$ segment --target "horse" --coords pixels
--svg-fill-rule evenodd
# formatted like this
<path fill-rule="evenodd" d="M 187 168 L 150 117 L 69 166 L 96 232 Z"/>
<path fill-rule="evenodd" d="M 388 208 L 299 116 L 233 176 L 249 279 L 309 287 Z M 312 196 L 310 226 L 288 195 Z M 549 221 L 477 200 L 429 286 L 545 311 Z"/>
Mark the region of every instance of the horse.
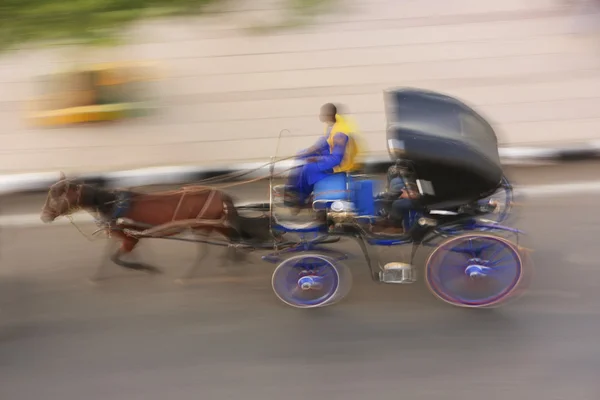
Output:
<path fill-rule="evenodd" d="M 232 198 L 225 192 L 216 188 L 201 186 L 191 186 L 176 190 L 151 193 L 146 193 L 124 190 L 109 190 L 70 180 L 61 171 L 59 180 L 50 187 L 40 217 L 43 223 L 50 223 L 60 216 L 68 216 L 77 211 L 84 210 L 95 216 L 104 226 L 109 235 L 121 241 L 120 247 L 110 256 L 110 260 L 117 265 L 124 268 L 152 273 L 161 273 L 160 269 L 153 266 L 137 262 L 124 261 L 121 257 L 132 252 L 141 238 L 162 238 L 172 236 L 189 229 L 195 234 L 206 238 L 213 233 L 219 233 L 232 243 L 245 239 L 268 240 L 268 225 L 264 219 L 248 218 L 241 217 L 237 211 Z M 187 277 L 191 277 L 193 271 L 204 257 L 200 255 Z M 147 228 L 140 232 L 140 226 Z"/>

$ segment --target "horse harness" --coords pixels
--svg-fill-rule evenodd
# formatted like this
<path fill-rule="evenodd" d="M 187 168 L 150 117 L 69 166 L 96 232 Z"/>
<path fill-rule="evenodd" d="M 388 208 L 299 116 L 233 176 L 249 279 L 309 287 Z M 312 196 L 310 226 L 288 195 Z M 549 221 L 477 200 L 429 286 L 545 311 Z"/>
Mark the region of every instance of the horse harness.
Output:
<path fill-rule="evenodd" d="M 177 220 L 177 217 L 184 200 L 191 190 L 187 189 L 182 192 L 177 206 L 173 214 L 171 221 L 163 224 L 145 229 L 141 231 L 137 231 L 129 229 L 124 229 L 123 232 L 127 235 L 135 237 L 161 237 L 169 234 L 172 229 L 179 230 L 188 228 L 195 229 L 199 229 L 203 227 L 229 227 L 226 212 L 220 219 L 202 219 L 213 203 L 214 203 L 217 190 L 213 188 L 195 187 L 195 193 L 208 190 L 210 191 L 203 206 L 196 217 L 192 219 Z M 125 221 L 121 219 L 123 225 L 139 225 L 132 221 Z"/>
<path fill-rule="evenodd" d="M 205 214 L 213 202 L 215 195 L 217 191 L 211 187 L 206 201 L 204 205 L 198 214 L 195 219 L 200 220 Z M 180 209 L 182 204 L 185 197 L 189 192 L 189 190 L 184 190 L 181 196 L 177 206 L 174 212 L 171 222 L 175 222 Z"/>

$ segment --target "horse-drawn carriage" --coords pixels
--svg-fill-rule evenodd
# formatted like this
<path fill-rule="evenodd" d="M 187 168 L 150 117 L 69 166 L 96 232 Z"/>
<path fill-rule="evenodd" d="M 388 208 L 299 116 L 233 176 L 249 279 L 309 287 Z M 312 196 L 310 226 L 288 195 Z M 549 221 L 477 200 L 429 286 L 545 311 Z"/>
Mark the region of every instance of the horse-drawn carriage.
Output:
<path fill-rule="evenodd" d="M 421 268 L 430 291 L 445 302 L 461 307 L 487 307 L 499 304 L 515 293 L 524 273 L 524 257 L 518 243 L 520 230 L 501 225 L 510 215 L 513 198 L 512 187 L 504 175 L 500 162 L 495 132 L 485 119 L 460 101 L 437 93 L 412 89 L 398 89 L 386 91 L 387 143 L 392 162 L 387 176 L 410 180 L 419 190 L 404 218 L 402 232 L 390 234 L 376 228 L 389 222 L 391 196 L 375 194 L 376 181 L 360 174 L 333 174 L 315 185 L 311 206 L 317 216 L 304 222 L 280 215 L 285 206 L 278 200 L 280 191 L 274 185 L 274 167 L 271 163 L 269 203 L 236 205 L 221 191 L 216 189 L 180 193 L 172 218 L 163 225 L 132 212 L 132 194 L 115 193 L 111 199 L 125 205 L 101 213 L 110 230 L 121 232 L 125 241 L 153 237 L 173 237 L 177 232 L 162 229 L 175 221 L 183 222 L 183 226 L 201 230 L 217 230 L 228 239 L 222 242 L 199 239 L 197 241 L 245 249 L 270 251 L 261 258 L 277 265 L 272 277 L 272 287 L 278 298 L 288 305 L 303 308 L 319 307 L 334 304 L 349 292 L 352 275 L 342 263 L 348 254 L 326 246 L 346 238 L 353 239 L 358 243 L 374 281 L 384 283 L 414 283 Z M 412 246 L 409 259 L 398 259 L 382 264 L 372 256 L 372 249 L 380 247 Z M 86 208 L 81 199 L 94 196 L 74 187 L 58 189 L 56 196 L 67 192 L 68 204 Z M 194 210 L 187 216 L 177 214 L 186 207 Z M 94 204 L 111 197 L 95 195 Z M 211 208 L 210 204 L 222 204 L 223 212 Z M 260 212 L 261 216 L 247 216 L 246 212 Z M 52 217 L 62 214 L 56 208 Z"/>

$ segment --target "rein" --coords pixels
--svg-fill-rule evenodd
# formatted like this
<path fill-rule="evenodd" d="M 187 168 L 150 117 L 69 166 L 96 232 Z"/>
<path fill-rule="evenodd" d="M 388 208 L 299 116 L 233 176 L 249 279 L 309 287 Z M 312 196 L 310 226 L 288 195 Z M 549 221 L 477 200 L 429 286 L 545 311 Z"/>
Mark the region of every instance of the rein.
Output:
<path fill-rule="evenodd" d="M 253 173 L 259 170 L 270 166 L 275 164 L 279 162 L 285 161 L 296 158 L 296 156 L 289 156 L 277 160 L 271 161 L 251 170 L 242 172 L 236 171 L 205 179 L 197 182 L 198 185 L 203 184 L 215 183 L 220 181 L 224 181 L 232 179 L 238 179 L 242 177 Z M 271 175 L 269 174 L 262 177 L 248 180 L 240 183 L 250 183 L 254 181 L 262 179 L 266 179 Z"/>
<path fill-rule="evenodd" d="M 219 189 L 226 189 L 258 182 L 263 180 L 267 180 L 272 178 L 281 176 L 290 171 L 295 169 L 297 167 L 292 167 L 277 173 L 268 174 L 239 182 L 232 183 L 227 185 L 213 186 L 200 186 L 201 181 L 197 183 L 186 185 L 179 189 L 162 192 L 148 192 L 145 194 L 150 194 L 154 196 L 182 194 L 182 197 L 190 193 L 190 192 L 197 193 Z M 259 169 L 260 168 L 250 171 L 244 173 L 249 174 Z M 144 202 L 143 198 L 138 200 Z"/>
<path fill-rule="evenodd" d="M 296 157 L 292 156 L 272 161 L 251 170 L 243 172 L 233 172 L 205 179 L 189 185 L 184 186 L 180 189 L 153 194 L 148 192 L 147 194 L 156 196 L 181 194 L 180 200 L 174 213 L 172 223 L 176 221 L 175 220 L 184 197 L 191 192 L 199 192 L 210 191 L 209 197 L 205 205 L 199 214 L 197 219 L 201 218 L 208 207 L 212 202 L 216 190 L 234 187 L 253 183 L 280 176 L 296 168 L 292 167 L 278 173 L 271 172 L 267 174 L 254 178 L 217 187 L 201 186 L 202 184 L 215 183 L 233 179 L 238 179 L 242 177 L 253 173 L 268 166 L 272 166 L 278 162 L 285 161 Z M 60 216 L 66 217 L 79 233 L 89 241 L 93 241 L 98 233 L 102 231 L 107 232 L 108 237 L 111 237 L 110 223 L 98 217 L 101 214 L 96 206 L 96 216 L 92 215 L 96 223 L 100 228 L 95 231 L 90 235 L 86 234 L 73 219 L 72 214 L 83 209 L 81 205 L 81 199 L 83 190 L 86 184 L 80 184 L 74 185 L 77 189 L 77 194 L 76 199 L 72 204 L 67 195 L 73 183 L 65 178 L 50 186 L 44 208 L 52 201 L 56 201 L 59 205 L 63 202 L 67 202 L 67 211 Z M 66 183 L 65 193 L 61 195 L 59 200 L 53 199 L 52 192 L 57 185 Z M 115 200 L 104 204 L 116 203 L 120 200 Z M 52 212 L 56 214 L 56 210 L 52 208 Z M 143 197 L 138 200 L 144 200 Z M 217 221 L 209 221 L 213 223 Z"/>
<path fill-rule="evenodd" d="M 290 171 L 295 169 L 296 167 L 289 168 L 277 173 L 268 173 L 255 178 L 248 179 L 240 182 L 236 182 L 224 185 L 214 186 L 208 186 L 216 183 L 233 179 L 238 179 L 242 177 L 253 173 L 264 168 L 278 163 L 279 162 L 296 158 L 294 156 L 284 158 L 269 162 L 251 170 L 242 172 L 233 172 L 202 180 L 183 186 L 182 188 L 166 192 L 155 193 L 155 195 L 184 193 L 191 190 L 200 191 L 204 191 L 218 189 L 225 189 L 257 182 L 275 177 L 281 176 Z"/>

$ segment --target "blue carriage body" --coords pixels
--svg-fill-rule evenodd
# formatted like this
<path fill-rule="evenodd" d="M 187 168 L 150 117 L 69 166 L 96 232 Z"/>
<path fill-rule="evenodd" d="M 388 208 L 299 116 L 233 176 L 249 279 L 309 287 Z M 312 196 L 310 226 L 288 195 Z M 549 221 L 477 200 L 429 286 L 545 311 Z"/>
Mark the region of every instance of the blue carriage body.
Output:
<path fill-rule="evenodd" d="M 334 201 L 346 201 L 352 204 L 356 212 L 360 216 L 365 216 L 370 217 L 375 215 L 375 203 L 373 198 L 374 190 L 374 180 L 364 180 L 358 179 L 349 174 L 343 173 L 335 173 L 316 183 L 314 187 L 313 206 L 316 209 L 329 207 Z"/>
<path fill-rule="evenodd" d="M 519 246 L 500 236 L 507 234 L 518 236 L 522 231 L 501 224 L 509 217 L 513 198 L 512 187 L 502 172 L 495 133 L 485 119 L 459 100 L 438 93 L 407 88 L 386 91 L 388 149 L 392 158 L 390 165 L 400 162 L 410 167 L 416 178 L 419 196 L 404 223 L 406 230 L 402 235 L 371 234 L 364 228 L 381 219 L 379 205 L 375 195 L 376 181 L 357 175 L 342 173 L 332 174 L 314 185 L 312 209 L 329 214 L 351 211 L 353 219 L 349 229 L 332 230 L 333 225 L 323 222 L 302 226 L 274 220 L 273 228 L 278 231 L 299 233 L 304 239 L 296 246 L 267 255 L 263 259 L 274 263 L 281 262 L 273 278 L 273 286 L 280 299 L 289 304 L 304 307 L 328 304 L 339 294 L 326 282 L 342 282 L 342 273 L 335 263 L 348 258 L 347 254 L 325 247 L 328 237 L 350 237 L 358 242 L 375 281 L 391 283 L 407 283 L 412 281 L 405 267 L 414 263 L 417 249 L 430 249 L 431 253 L 425 264 L 427 284 L 437 297 L 451 304 L 466 307 L 482 307 L 496 305 L 514 292 L 521 280 L 523 265 Z M 372 246 L 395 246 L 412 244 L 413 252 L 408 263 L 388 263 L 402 275 L 402 282 L 385 281 L 382 267 L 374 267 L 368 249 Z M 291 295 L 286 297 L 285 286 L 290 279 L 308 290 L 326 285 L 328 294 L 326 299 L 311 303 Z M 499 285 L 474 293 L 470 285 L 477 279 L 489 278 Z M 498 193 L 506 207 L 498 212 L 489 210 L 490 198 Z M 301 253 L 307 256 L 291 257 L 300 263 L 292 266 L 282 253 Z M 307 264 L 308 259 L 320 265 L 323 275 L 311 272 Z"/>

